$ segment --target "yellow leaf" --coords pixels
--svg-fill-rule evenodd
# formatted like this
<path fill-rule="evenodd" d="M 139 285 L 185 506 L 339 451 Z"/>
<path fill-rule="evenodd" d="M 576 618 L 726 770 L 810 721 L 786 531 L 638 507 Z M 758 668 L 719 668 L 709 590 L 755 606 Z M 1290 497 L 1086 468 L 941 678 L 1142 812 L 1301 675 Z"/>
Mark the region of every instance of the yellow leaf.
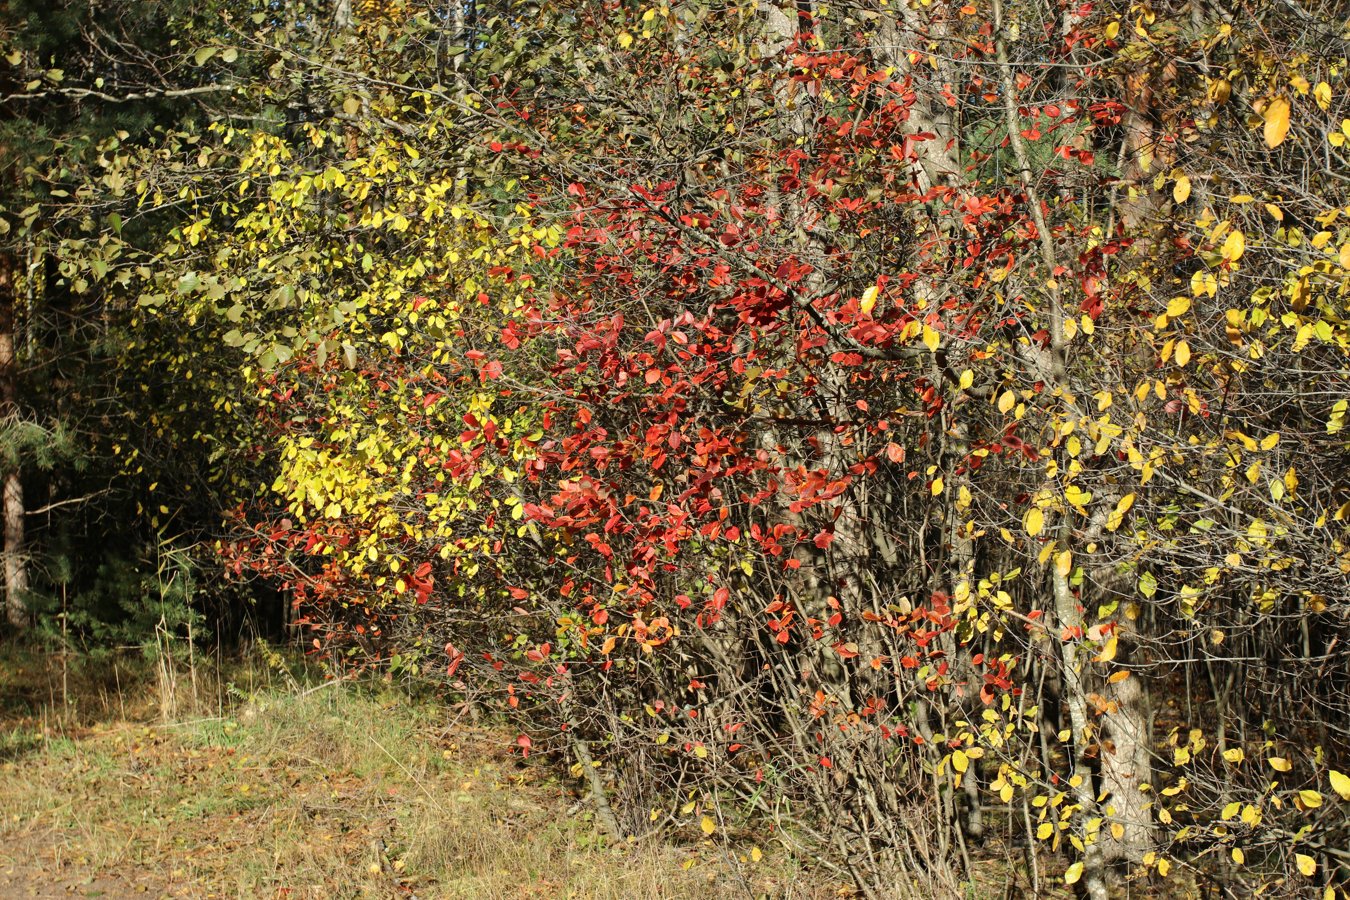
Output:
<path fill-rule="evenodd" d="M 1175 202 L 1179 204 L 1185 202 L 1191 193 L 1191 184 L 1187 176 L 1182 175 L 1176 179 L 1173 191 L 1173 197 Z"/>
<path fill-rule="evenodd" d="M 1222 810 L 1221 817 L 1222 821 L 1227 821 L 1237 816 L 1241 808 L 1241 802 L 1231 802 Z"/>
<path fill-rule="evenodd" d="M 1227 762 L 1236 764 L 1242 762 L 1245 756 L 1244 751 L 1240 748 L 1231 748 L 1223 752 L 1223 757 Z"/>
<path fill-rule="evenodd" d="M 933 496 L 937 496 L 941 494 L 943 490 L 944 484 L 944 479 L 940 476 L 933 480 L 931 487 L 931 492 Z"/>
<path fill-rule="evenodd" d="M 1034 537 L 1038 535 L 1043 530 L 1044 522 L 1044 516 L 1041 510 L 1037 507 L 1032 507 L 1026 514 L 1024 518 L 1024 526 L 1029 536 Z"/>
<path fill-rule="evenodd" d="M 1072 505 L 1080 508 L 1086 505 L 1091 499 L 1091 493 L 1084 491 L 1076 485 L 1069 485 L 1065 491 L 1065 496 L 1068 502 Z"/>
<path fill-rule="evenodd" d="M 922 341 L 929 351 L 935 353 L 939 347 L 940 339 L 939 333 L 927 325 L 924 325 L 922 332 Z"/>
<path fill-rule="evenodd" d="M 1120 25 L 1119 21 L 1112 21 L 1105 26 L 1105 35 L 1108 40 L 1114 40 L 1120 32 Z"/>
<path fill-rule="evenodd" d="M 1288 101 L 1282 97 L 1276 97 L 1267 104 L 1263 112 L 1264 122 L 1263 137 L 1268 147 L 1274 148 L 1283 143 L 1287 136 L 1290 125 L 1290 107 Z"/>
<path fill-rule="evenodd" d="M 1162 877 L 1166 878 L 1171 867 L 1171 862 L 1167 859 L 1159 859 L 1157 865 L 1158 874 Z"/>
<path fill-rule="evenodd" d="M 753 863 L 757 863 L 761 861 L 763 854 L 760 848 L 756 846 L 750 850 L 750 858 Z"/>
<path fill-rule="evenodd" d="M 1072 864 L 1066 871 L 1064 877 L 1064 881 L 1066 885 L 1073 885 L 1079 881 L 1083 872 L 1083 863 L 1080 861 Z"/>
<path fill-rule="evenodd" d="M 999 412 L 1005 414 L 1011 410 L 1017 401 L 1013 391 L 1009 390 L 1004 392 L 998 397 L 997 406 Z M 1350 244 L 1346 244 L 1347 248 L 1350 248 Z M 1349 264 L 1346 268 L 1350 268 Z"/>
<path fill-rule="evenodd" d="M 1298 870 L 1306 877 L 1312 877 L 1316 871 L 1316 862 L 1313 858 L 1303 854 L 1296 854 L 1295 859 Z"/>
<path fill-rule="evenodd" d="M 1072 570 L 1072 553 L 1068 550 L 1064 550 L 1057 554 L 1055 558 L 1055 567 L 1059 575 L 1067 577 Z"/>
<path fill-rule="evenodd" d="M 1117 636 L 1111 636 L 1106 642 L 1101 652 L 1096 658 L 1096 662 L 1109 662 L 1113 660 L 1117 654 L 1118 644 Z"/>
<path fill-rule="evenodd" d="M 1230 854 L 1235 864 L 1240 866 L 1244 864 L 1245 860 L 1245 855 L 1241 849 L 1234 847 Z"/>
<path fill-rule="evenodd" d="M 1330 770 L 1329 775 L 1332 788 L 1343 800 L 1350 800 L 1350 777 L 1336 770 Z"/>
<path fill-rule="evenodd" d="M 1318 83 L 1314 89 L 1314 97 L 1319 107 L 1325 111 L 1329 108 L 1331 100 L 1332 94 L 1329 84 L 1323 81 Z"/>
<path fill-rule="evenodd" d="M 1174 357 L 1177 365 L 1183 367 L 1188 363 L 1191 357 L 1191 351 L 1186 341 L 1181 341 L 1176 346 L 1174 352 Z"/>
<path fill-rule="evenodd" d="M 1112 512 L 1108 517 L 1106 525 L 1108 531 L 1116 531 L 1122 523 L 1125 515 L 1133 505 L 1135 500 L 1135 493 L 1129 493 L 1121 498 Z"/>
<path fill-rule="evenodd" d="M 878 300 L 879 291 L 878 286 L 874 285 L 867 288 L 863 293 L 861 297 L 859 307 L 862 314 L 866 315 L 870 315 Z"/>
<path fill-rule="evenodd" d="M 1182 315 L 1190 309 L 1191 305 L 1191 299 L 1184 296 L 1179 296 L 1172 299 L 1169 303 L 1166 312 L 1169 318 L 1176 318 Z"/>
<path fill-rule="evenodd" d="M 1316 791 L 1304 789 L 1299 791 L 1298 796 L 1299 801 L 1308 809 L 1314 809 L 1320 807 L 1324 801 L 1321 794 Z"/>
<path fill-rule="evenodd" d="M 621 48 L 626 49 L 630 47 L 634 40 L 631 34 L 622 31 L 617 37 L 617 41 Z"/>
<path fill-rule="evenodd" d="M 1221 251 L 1223 257 L 1230 261 L 1235 261 L 1241 257 L 1245 249 L 1245 237 L 1241 231 L 1233 230 L 1226 238 Z"/>
<path fill-rule="evenodd" d="M 967 771 L 969 766 L 969 758 L 962 750 L 958 749 L 952 753 L 952 766 L 955 771 L 959 773 L 963 773 Z"/>
<path fill-rule="evenodd" d="M 1270 757 L 1267 761 L 1270 766 L 1277 771 L 1282 772 L 1289 772 L 1292 768 L 1292 764 L 1286 759 L 1279 757 Z"/>
<path fill-rule="evenodd" d="M 1037 839 L 1044 841 L 1050 838 L 1054 831 L 1054 826 L 1048 822 L 1039 824 L 1036 834 Z"/>
<path fill-rule="evenodd" d="M 711 836 L 716 830 L 716 823 L 710 816 L 704 816 L 700 823 L 700 827 L 704 834 Z"/>

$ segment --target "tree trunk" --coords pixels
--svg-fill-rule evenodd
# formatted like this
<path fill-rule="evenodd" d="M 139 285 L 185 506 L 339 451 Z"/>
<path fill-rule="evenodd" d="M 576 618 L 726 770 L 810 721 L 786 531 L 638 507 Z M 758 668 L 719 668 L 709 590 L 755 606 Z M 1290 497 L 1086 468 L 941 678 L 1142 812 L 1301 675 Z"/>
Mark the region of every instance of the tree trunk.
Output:
<path fill-rule="evenodd" d="M 25 510 L 22 484 L 16 455 L 11 447 L 10 459 L 5 464 L 3 475 L 3 553 L 6 617 L 10 625 L 17 629 L 25 628 L 28 620 L 26 597 L 29 584 L 25 548 Z M 12 260 L 0 260 L 0 424 L 14 423 L 18 418 L 15 324 L 15 281 Z"/>

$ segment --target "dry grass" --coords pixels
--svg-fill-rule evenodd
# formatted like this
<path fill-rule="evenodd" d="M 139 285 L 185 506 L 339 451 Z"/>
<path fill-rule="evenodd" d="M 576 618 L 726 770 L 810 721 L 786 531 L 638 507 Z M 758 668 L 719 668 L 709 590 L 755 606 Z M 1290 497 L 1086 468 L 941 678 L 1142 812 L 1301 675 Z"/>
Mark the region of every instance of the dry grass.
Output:
<path fill-rule="evenodd" d="M 443 707 L 382 685 L 344 684 L 308 689 L 287 678 L 287 688 L 257 687 L 264 679 L 250 668 L 255 689 L 230 706 L 221 673 L 190 703 L 177 683 L 179 719 L 165 723 L 156 717 L 164 696 L 153 679 L 114 694 L 91 677 L 74 705 L 32 689 L 28 707 L 19 702 L 6 709 L 0 752 L 0 895 L 48 897 L 82 893 L 191 897 L 614 898 L 837 897 L 840 887 L 798 877 L 794 863 L 770 850 L 758 864 L 744 858 L 750 850 L 704 841 L 681 847 L 661 843 L 611 844 L 593 829 L 570 784 L 548 768 L 506 753 L 512 734 L 448 721 Z M 0 664 L 0 679 L 23 680 L 22 667 Z"/>

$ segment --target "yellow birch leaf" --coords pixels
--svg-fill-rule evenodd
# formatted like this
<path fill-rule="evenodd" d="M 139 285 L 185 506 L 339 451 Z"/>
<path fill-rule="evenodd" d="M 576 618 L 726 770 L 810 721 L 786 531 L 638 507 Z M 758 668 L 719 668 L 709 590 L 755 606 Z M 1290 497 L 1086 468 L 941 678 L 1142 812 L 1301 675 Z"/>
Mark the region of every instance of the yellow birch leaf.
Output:
<path fill-rule="evenodd" d="M 1133 505 L 1135 500 L 1135 493 L 1129 493 L 1121 498 L 1109 516 L 1106 525 L 1107 530 L 1113 532 L 1119 528 L 1123 521 L 1125 515 Z"/>
<path fill-rule="evenodd" d="M 1350 800 L 1350 777 L 1336 770 L 1330 770 L 1329 775 L 1332 788 L 1343 800 Z"/>
<path fill-rule="evenodd" d="M 1118 644 L 1118 638 L 1112 635 L 1106 642 L 1101 652 L 1096 658 L 1096 662 L 1109 662 L 1113 660 L 1117 654 Z"/>
<path fill-rule="evenodd" d="M 935 353 L 939 347 L 940 337 L 937 331 L 925 324 L 922 331 L 922 341 L 929 351 Z"/>
<path fill-rule="evenodd" d="M 866 315 L 870 315 L 878 300 L 879 291 L 878 286 L 874 285 L 867 288 L 863 293 L 861 297 L 859 307 L 862 314 Z"/>
<path fill-rule="evenodd" d="M 1298 798 L 1303 805 L 1309 809 L 1319 808 L 1323 802 L 1321 794 L 1316 791 L 1304 789 L 1299 791 Z"/>
<path fill-rule="evenodd" d="M 1034 537 L 1038 535 L 1043 530 L 1044 522 L 1044 513 L 1037 507 L 1032 507 L 1026 514 L 1024 518 L 1024 526 L 1029 536 Z"/>
<path fill-rule="evenodd" d="M 1072 570 L 1072 553 L 1068 550 L 1064 550 L 1056 555 L 1055 560 L 1056 571 L 1062 576 L 1067 577 Z"/>
<path fill-rule="evenodd" d="M 1245 860 L 1245 853 L 1239 848 L 1234 847 L 1230 854 L 1235 864 L 1240 866 L 1244 864 Z"/>
<path fill-rule="evenodd" d="M 944 486 L 944 479 L 940 476 L 933 480 L 931 487 L 931 494 L 936 497 L 942 493 Z"/>
<path fill-rule="evenodd" d="M 1176 346 L 1174 352 L 1174 357 L 1177 365 L 1182 367 L 1186 366 L 1191 357 L 1191 351 L 1186 341 L 1181 341 Z"/>
<path fill-rule="evenodd" d="M 756 846 L 750 850 L 750 858 L 753 863 L 757 863 L 761 861 L 763 854 L 760 848 Z"/>
<path fill-rule="evenodd" d="M 632 44 L 634 40 L 633 36 L 626 32 L 621 32 L 616 39 L 622 49 L 628 49 Z"/>
<path fill-rule="evenodd" d="M 1037 839 L 1044 841 L 1050 838 L 1054 830 L 1054 826 L 1048 822 L 1044 822 L 1038 826 L 1036 834 Z"/>
<path fill-rule="evenodd" d="M 703 833 L 710 836 L 716 831 L 716 823 L 710 816 L 704 816 L 700 823 L 700 827 Z"/>
<path fill-rule="evenodd" d="M 1233 230 L 1226 238 L 1221 251 L 1223 257 L 1230 261 L 1235 261 L 1241 257 L 1245 249 L 1245 237 L 1241 231 Z"/>
<path fill-rule="evenodd" d="M 1064 875 L 1064 881 L 1066 885 L 1073 885 L 1079 881 L 1083 872 L 1083 862 L 1076 862 L 1069 866 Z"/>
<path fill-rule="evenodd" d="M 1190 195 L 1191 191 L 1191 184 L 1187 176 L 1181 175 L 1176 180 L 1173 190 L 1173 197 L 1175 202 L 1179 204 L 1185 202 Z"/>
<path fill-rule="evenodd" d="M 1289 772 L 1292 768 L 1292 764 L 1286 759 L 1279 757 L 1270 757 L 1267 761 L 1270 766 L 1277 771 L 1282 772 Z"/>
<path fill-rule="evenodd" d="M 1312 877 L 1316 871 L 1316 861 L 1311 857 L 1304 854 L 1296 854 L 1295 858 L 1297 867 L 1300 873 L 1306 877 Z"/>
<path fill-rule="evenodd" d="M 1184 296 L 1178 296 L 1169 301 L 1166 312 L 1169 318 L 1175 318 L 1179 317 L 1189 310 L 1191 306 L 1191 299 Z M 1203 291 L 1203 276 L 1201 282 Z"/>
<path fill-rule="evenodd" d="M 952 766 L 955 771 L 959 773 L 965 773 L 969 767 L 969 759 L 966 753 L 959 749 L 952 753 Z"/>
<path fill-rule="evenodd" d="M 1263 113 L 1264 122 L 1263 135 L 1266 145 L 1271 148 L 1278 147 L 1286 139 L 1290 125 L 1290 108 L 1289 103 L 1284 97 L 1276 97 L 1267 104 Z"/>
<path fill-rule="evenodd" d="M 1324 111 L 1328 110 L 1330 105 L 1332 94 L 1331 89 L 1328 83 L 1324 81 L 1318 83 L 1314 89 L 1314 97 L 1319 107 Z"/>

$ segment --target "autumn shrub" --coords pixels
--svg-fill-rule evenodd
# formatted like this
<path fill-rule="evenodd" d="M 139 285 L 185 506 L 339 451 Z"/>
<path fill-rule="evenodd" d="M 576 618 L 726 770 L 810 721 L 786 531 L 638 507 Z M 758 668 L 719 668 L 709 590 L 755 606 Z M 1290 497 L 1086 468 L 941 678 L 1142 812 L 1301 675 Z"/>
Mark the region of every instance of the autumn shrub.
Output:
<path fill-rule="evenodd" d="M 1289 895 L 1343 885 L 1345 684 L 1347 289 L 1350 200 L 1328 161 L 1345 146 L 1344 36 L 1326 4 L 1310 13 L 1337 49 L 1313 55 L 1297 11 L 1280 9 L 1257 31 L 1167 6 L 991 3 L 629 8 L 606 2 L 558 3 L 523 31 L 519 11 L 497 9 L 454 54 L 429 38 L 442 25 L 425 9 L 404 26 L 367 22 L 331 39 L 350 66 L 334 72 L 274 49 L 276 71 L 323 101 L 288 129 L 218 123 L 199 150 L 209 166 L 187 195 L 211 200 L 179 228 L 145 291 L 152 314 L 208 321 L 245 357 L 272 479 L 235 511 L 222 551 L 232 574 L 259 573 L 286 586 L 315 653 L 428 678 L 492 702 L 519 727 L 516 753 L 548 753 L 575 766 L 598 812 L 626 835 L 657 827 L 698 840 L 757 828 L 877 897 L 898 883 L 937 895 L 977 883 L 981 861 L 998 852 L 1031 892 L 1056 878 L 1104 899 L 1114 865 L 1145 888 L 1184 876 Z M 260 22 L 260 47 L 282 32 Z"/>

